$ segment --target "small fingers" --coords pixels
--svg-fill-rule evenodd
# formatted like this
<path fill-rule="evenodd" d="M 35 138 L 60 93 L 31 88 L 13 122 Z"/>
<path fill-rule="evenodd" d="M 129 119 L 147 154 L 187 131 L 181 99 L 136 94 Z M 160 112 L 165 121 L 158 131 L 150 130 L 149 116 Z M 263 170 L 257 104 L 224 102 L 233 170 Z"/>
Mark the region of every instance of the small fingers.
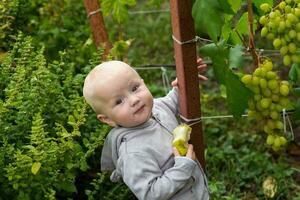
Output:
<path fill-rule="evenodd" d="M 174 146 L 173 148 L 173 152 L 174 156 L 180 156 L 179 152 L 178 151 Z"/>
<path fill-rule="evenodd" d="M 189 144 L 188 149 L 186 156 L 187 157 L 192 159 L 195 160 L 195 153 L 193 149 L 193 145 L 191 144 Z"/>
<path fill-rule="evenodd" d="M 197 63 L 200 64 L 204 61 L 203 60 L 202 58 L 197 58 Z"/>
<path fill-rule="evenodd" d="M 201 71 L 202 72 L 206 70 L 207 68 L 207 64 L 202 64 L 197 66 L 198 71 Z"/>
<path fill-rule="evenodd" d="M 174 81 L 173 80 L 171 84 L 172 86 L 173 87 L 177 87 L 178 86 L 178 82 L 177 77 Z"/>
<path fill-rule="evenodd" d="M 198 74 L 198 76 L 199 80 L 206 81 L 209 79 L 205 76 Z"/>

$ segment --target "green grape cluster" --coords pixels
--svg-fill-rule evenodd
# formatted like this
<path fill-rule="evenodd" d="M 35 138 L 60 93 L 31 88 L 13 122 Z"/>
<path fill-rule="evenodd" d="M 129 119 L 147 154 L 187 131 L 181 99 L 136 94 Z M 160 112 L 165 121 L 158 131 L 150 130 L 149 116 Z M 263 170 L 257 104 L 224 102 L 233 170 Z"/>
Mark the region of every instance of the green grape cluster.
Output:
<path fill-rule="evenodd" d="M 265 60 L 254 72 L 253 74 L 246 74 L 241 77 L 241 80 L 245 85 L 248 88 L 254 93 L 253 97 L 248 101 L 248 116 L 255 119 L 258 123 L 259 127 L 262 127 L 262 131 L 268 134 L 266 143 L 271 146 L 276 151 L 283 147 L 287 142 L 286 138 L 282 136 L 283 130 L 283 123 L 281 118 L 281 114 L 282 109 L 287 108 L 290 103 L 289 99 L 287 97 L 289 93 L 289 83 L 286 81 L 282 81 L 277 74 L 273 69 L 273 64 L 270 60 Z"/>
<path fill-rule="evenodd" d="M 300 55 L 297 51 L 300 44 L 300 0 L 285 0 L 281 2 L 275 7 L 272 10 L 272 6 L 267 3 L 260 4 L 260 9 L 266 14 L 260 17 L 259 22 L 264 26 L 261 30 L 261 36 L 265 37 L 269 40 L 273 41 L 273 45 L 275 49 L 279 50 L 281 55 L 283 56 L 283 63 L 285 66 L 289 66 L 293 63 L 300 63 Z"/>

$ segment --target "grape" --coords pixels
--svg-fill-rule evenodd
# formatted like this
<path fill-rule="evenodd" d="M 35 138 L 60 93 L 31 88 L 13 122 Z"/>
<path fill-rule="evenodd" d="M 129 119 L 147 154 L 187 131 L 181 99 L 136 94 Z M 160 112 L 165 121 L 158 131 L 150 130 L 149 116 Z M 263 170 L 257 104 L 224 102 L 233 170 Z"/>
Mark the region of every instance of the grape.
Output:
<path fill-rule="evenodd" d="M 282 84 L 280 87 L 280 94 L 284 96 L 287 96 L 289 93 L 289 87 L 286 85 Z"/>
<path fill-rule="evenodd" d="M 268 32 L 268 28 L 264 27 L 263 29 L 262 27 L 261 33 L 262 38 L 263 37 L 267 36 Z"/>
<path fill-rule="evenodd" d="M 279 139 L 281 143 L 281 145 L 285 145 L 287 142 L 286 138 L 285 138 L 281 136 L 280 138 L 279 136 Z"/>
<path fill-rule="evenodd" d="M 262 124 L 261 126 L 262 131 L 268 134 L 267 138 L 266 143 L 271 146 L 273 150 L 277 151 L 281 149 L 287 142 L 286 138 L 282 136 L 282 131 L 284 127 L 281 117 L 280 112 L 290 104 L 289 100 L 287 97 L 289 93 L 289 88 L 290 86 L 288 81 L 281 80 L 275 71 L 273 71 L 273 64 L 270 60 L 266 60 L 259 65 L 259 67 L 251 74 L 246 74 L 241 77 L 241 81 L 254 93 L 252 98 L 249 99 L 248 104 L 248 116 L 253 119 Z"/>
<path fill-rule="evenodd" d="M 261 76 L 262 69 L 260 68 L 256 68 L 253 74 L 255 76 Z"/>
<path fill-rule="evenodd" d="M 270 117 L 275 120 L 279 118 L 279 113 L 275 111 L 271 111 L 270 113 Z"/>
<path fill-rule="evenodd" d="M 289 53 L 290 51 L 292 54 L 296 52 L 297 48 L 295 44 L 296 43 L 290 43 L 288 46 Z"/>
<path fill-rule="evenodd" d="M 251 83 L 252 79 L 252 76 L 250 75 L 246 75 L 242 77 L 241 81 L 245 84 L 247 85 Z"/>
<path fill-rule="evenodd" d="M 268 135 L 267 140 L 268 141 L 266 141 L 268 145 L 272 145 L 273 144 L 275 139 L 274 135 L 270 135 L 272 134 Z"/>
<path fill-rule="evenodd" d="M 276 121 L 275 123 L 275 127 L 278 129 L 283 129 L 283 123 L 280 121 Z"/>
<path fill-rule="evenodd" d="M 262 3 L 259 8 L 265 13 L 259 18 L 259 22 L 262 26 L 261 33 L 261 37 L 265 37 L 269 40 L 271 40 L 274 48 L 279 50 L 283 60 L 283 64 L 286 66 L 290 66 L 294 63 L 300 63 L 300 56 L 296 54 L 300 46 L 300 2 L 297 0 L 283 0 L 276 6 L 272 9 L 268 3 Z"/>
<path fill-rule="evenodd" d="M 269 80 L 268 83 L 268 88 L 270 88 L 272 90 L 276 89 L 278 86 L 278 84 L 276 80 L 272 79 L 273 80 Z"/>
<path fill-rule="evenodd" d="M 271 129 L 275 129 L 276 127 L 276 125 L 273 120 L 269 119 L 267 121 L 267 126 Z"/>
<path fill-rule="evenodd" d="M 277 38 L 273 41 L 273 45 L 275 49 L 278 49 L 279 48 L 281 44 L 281 40 L 278 38 Z"/>
<path fill-rule="evenodd" d="M 256 86 L 260 84 L 260 78 L 255 76 L 253 76 L 252 79 L 252 84 Z"/>
<path fill-rule="evenodd" d="M 260 103 L 262 108 L 268 108 L 271 102 L 271 100 L 267 98 L 262 98 L 264 99 L 261 99 Z"/>
<path fill-rule="evenodd" d="M 298 17 L 300 17 L 300 9 L 299 8 L 295 8 L 295 15 Z"/>
<path fill-rule="evenodd" d="M 285 55 L 283 59 L 283 63 L 285 66 L 289 66 L 291 63 L 291 57 L 289 55 Z"/>
<path fill-rule="evenodd" d="M 270 10 L 271 6 L 269 4 L 265 3 L 264 3 L 260 5 L 260 9 L 264 12 L 268 12 Z"/>
<path fill-rule="evenodd" d="M 271 90 L 267 88 L 263 88 L 265 89 L 262 89 L 262 92 L 265 97 L 270 97 L 272 94 Z"/>
<path fill-rule="evenodd" d="M 260 87 L 263 89 L 267 88 L 267 81 L 265 79 L 261 78 L 260 81 Z"/>
<path fill-rule="evenodd" d="M 277 77 L 276 73 L 272 71 L 268 71 L 266 75 L 266 78 L 269 80 L 276 79 Z"/>
<path fill-rule="evenodd" d="M 286 6 L 286 3 L 284 1 L 280 3 L 278 7 L 282 10 L 284 10 Z"/>
<path fill-rule="evenodd" d="M 286 55 L 288 52 L 288 47 L 286 46 L 282 46 L 280 49 L 280 54 L 282 55 Z"/>
<path fill-rule="evenodd" d="M 259 23 L 260 23 L 264 25 L 266 25 L 268 21 L 267 17 L 266 16 L 262 16 L 261 18 L 260 16 Z M 264 27 L 264 28 L 268 29 L 265 27 Z"/>
<path fill-rule="evenodd" d="M 278 102 L 279 100 L 279 96 L 275 94 L 272 94 L 271 98 L 273 102 Z"/>
<path fill-rule="evenodd" d="M 299 63 L 300 60 L 298 55 L 292 55 L 291 58 L 294 63 Z"/>
<path fill-rule="evenodd" d="M 297 32 L 294 30 L 290 30 L 289 33 L 289 37 L 292 39 L 296 37 L 297 36 Z"/>

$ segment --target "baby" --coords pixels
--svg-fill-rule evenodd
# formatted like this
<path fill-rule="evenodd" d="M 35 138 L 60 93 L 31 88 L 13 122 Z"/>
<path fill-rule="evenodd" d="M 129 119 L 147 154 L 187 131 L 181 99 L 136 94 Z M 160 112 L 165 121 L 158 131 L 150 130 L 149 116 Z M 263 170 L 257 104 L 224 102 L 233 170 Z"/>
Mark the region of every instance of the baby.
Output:
<path fill-rule="evenodd" d="M 109 61 L 96 66 L 86 77 L 83 89 L 83 94 L 87 102 L 93 109 L 96 113 L 99 120 L 113 127 L 106 139 L 102 150 L 101 163 L 101 171 L 112 171 L 111 178 L 112 181 L 117 181 L 122 179 L 125 183 L 132 191 L 138 199 L 163 199 L 161 200 L 170 199 L 204 200 L 209 199 L 209 194 L 206 176 L 201 167 L 200 163 L 196 160 L 192 145 L 189 145 L 188 151 L 186 156 L 180 156 L 177 150 L 171 147 L 173 138 L 172 130 L 178 126 L 178 90 L 176 86 L 177 81 L 172 82 L 173 88 L 165 97 L 154 99 L 150 92 L 137 72 L 126 63 L 119 61 Z"/>

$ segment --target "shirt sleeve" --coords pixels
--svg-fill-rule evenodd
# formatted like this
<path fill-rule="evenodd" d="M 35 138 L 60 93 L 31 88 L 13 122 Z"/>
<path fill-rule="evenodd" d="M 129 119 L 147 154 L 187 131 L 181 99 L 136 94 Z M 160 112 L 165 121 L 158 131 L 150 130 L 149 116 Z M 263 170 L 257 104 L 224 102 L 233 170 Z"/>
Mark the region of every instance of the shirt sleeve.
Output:
<path fill-rule="evenodd" d="M 137 153 L 133 153 L 128 155 L 123 161 L 123 167 L 122 174 L 123 180 L 126 184 L 133 192 L 139 199 L 148 200 L 168 199 L 170 198 L 186 185 L 192 176 L 193 169 L 195 168 L 196 164 L 194 160 L 184 157 L 175 157 L 175 162 L 174 166 L 170 168 L 163 172 L 158 165 L 155 158 L 152 159 L 147 156 Z"/>
<path fill-rule="evenodd" d="M 178 94 L 178 89 L 177 87 L 173 87 L 173 89 L 164 97 L 158 98 L 157 100 L 159 103 L 164 105 L 168 107 L 172 112 L 173 113 L 176 115 L 178 115 L 179 111 L 179 107 L 178 103 L 179 105 Z"/>

